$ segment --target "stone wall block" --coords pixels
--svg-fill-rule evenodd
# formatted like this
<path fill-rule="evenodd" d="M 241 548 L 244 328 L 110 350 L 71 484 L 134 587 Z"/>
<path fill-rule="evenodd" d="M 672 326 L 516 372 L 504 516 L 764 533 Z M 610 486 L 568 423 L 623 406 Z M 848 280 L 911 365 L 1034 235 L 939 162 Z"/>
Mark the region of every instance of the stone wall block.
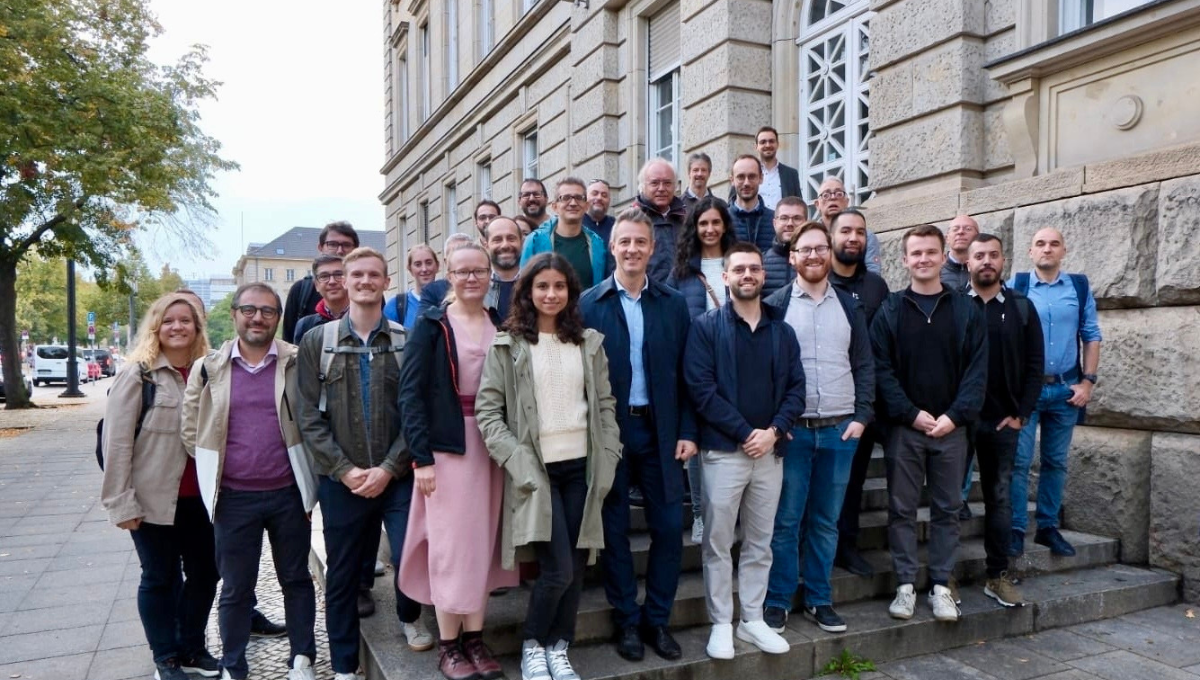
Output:
<path fill-rule="evenodd" d="M 1000 102 L 986 107 L 984 111 L 984 162 L 986 170 L 990 171 L 1011 166 L 1014 162 L 1008 140 L 1008 136 L 1003 121 L 1005 102 Z"/>
<path fill-rule="evenodd" d="M 871 82 L 870 99 L 870 115 L 873 129 L 879 130 L 912 117 L 913 113 L 913 61 L 906 61 L 879 70 Z"/>
<path fill-rule="evenodd" d="M 1064 500 L 1065 523 L 1068 529 L 1121 539 L 1120 558 L 1123 563 L 1146 563 L 1149 557 L 1149 543 L 1151 470 L 1151 432 L 1145 431 L 1090 427 L 1077 427 L 1074 432 L 1069 456 L 1067 485 Z"/>
<path fill-rule="evenodd" d="M 913 115 L 919 115 L 961 102 L 982 103 L 982 85 L 981 68 L 984 62 L 984 47 L 981 41 L 975 38 L 959 38 L 930 49 L 913 59 Z"/>
<path fill-rule="evenodd" d="M 961 197 L 960 204 L 964 213 L 971 214 L 1040 203 L 1064 198 L 1080 196 L 1085 176 L 1083 168 L 1068 168 L 1031 178 L 1006 182 L 964 192 Z"/>
<path fill-rule="evenodd" d="M 954 36 L 964 33 L 983 37 L 985 28 L 984 3 L 978 0 L 905 0 L 878 9 L 871 26 L 872 34 L 889 38 L 873 42 L 870 57 L 871 69 L 877 69 L 921 52 Z"/>
<path fill-rule="evenodd" d="M 1192 143 L 1141 155 L 1090 164 L 1086 165 L 1086 180 L 1084 191 L 1090 193 L 1195 174 L 1200 166 L 1200 143 Z"/>
<path fill-rule="evenodd" d="M 682 68 L 681 95 L 681 105 L 686 107 L 729 87 L 735 87 L 767 93 L 771 91 L 771 70 L 763 67 L 771 61 L 769 47 L 728 42 L 715 48 Z"/>
<path fill-rule="evenodd" d="M 880 242 L 882 275 L 887 283 L 890 290 L 898 290 L 907 286 L 910 278 L 907 270 L 904 266 L 902 258 L 903 253 L 901 242 L 904 231 L 894 231 L 878 235 Z"/>
<path fill-rule="evenodd" d="M 984 164 L 983 153 L 983 120 L 981 111 L 954 107 L 890 128 L 875 132 L 871 146 L 872 182 L 876 190 L 960 170 L 982 170 Z"/>
<path fill-rule="evenodd" d="M 771 94 L 729 89 L 721 92 L 686 109 L 684 115 L 688 127 L 702 136 L 711 135 L 709 139 L 694 140 L 690 138 L 684 138 L 685 145 L 702 145 L 711 139 L 724 134 L 728 131 L 745 131 L 749 136 L 761 126 L 770 124 Z M 717 158 L 713 155 L 714 165 L 714 176 L 727 174 L 728 165 L 724 166 L 718 164 Z M 750 142 L 747 152 L 753 152 L 753 142 Z"/>
<path fill-rule="evenodd" d="M 682 61 L 684 65 L 689 64 L 723 43 L 730 40 L 769 47 L 772 34 L 772 3 L 759 0 L 722 0 L 711 5 L 682 22 Z M 760 67 L 769 72 L 769 55 Z"/>
<path fill-rule="evenodd" d="M 571 40 L 571 63 L 576 63 L 603 44 L 615 45 L 618 41 L 618 13 L 611 11 L 597 11 L 582 22 L 573 21 Z M 574 18 L 579 18 L 581 11 L 577 9 Z"/>
<path fill-rule="evenodd" d="M 1196 480 L 1200 478 L 1200 437 L 1189 435 L 1162 432 L 1153 434 L 1151 452 L 1149 553 L 1150 564 L 1183 575 L 1183 598 L 1189 602 L 1200 602 L 1200 533 L 1200 494 L 1196 494 Z"/>
<path fill-rule="evenodd" d="M 950 220 L 959 213 L 959 193 L 955 191 L 951 193 L 940 193 L 932 195 L 918 196 L 902 202 L 885 202 L 880 198 L 873 198 L 864 205 L 867 209 L 868 227 L 877 233 L 903 230 L 916 225 Z"/>
<path fill-rule="evenodd" d="M 571 104 L 571 125 L 576 131 L 593 123 L 598 119 L 605 116 L 616 116 L 620 114 L 620 94 L 618 82 L 612 81 L 603 81 L 603 82 L 580 93 L 572 91 L 572 95 L 576 97 Z"/>
<path fill-rule="evenodd" d="M 1016 22 L 1016 7 L 1019 0 L 984 0 L 984 30 L 987 35 L 991 35 L 1014 26 Z"/>
<path fill-rule="evenodd" d="M 617 79 L 622 75 L 619 66 L 619 50 L 613 46 L 604 46 L 581 61 L 574 68 L 564 72 L 569 73 L 572 86 L 582 89 L 604 80 Z M 530 87 L 530 102 L 538 101 Z M 565 81 L 560 81 L 559 86 L 565 85 Z"/>
<path fill-rule="evenodd" d="M 1153 306 L 1155 297 L 1154 278 L 1157 232 L 1158 185 L 1152 184 L 1017 208 L 1014 231 L 1018 252 L 1028 247 L 1037 231 L 1045 227 L 1054 227 L 1062 231 L 1068 251 L 1064 270 L 1079 271 L 1088 275 L 1098 304 L 1103 308 Z"/>
<path fill-rule="evenodd" d="M 490 140 L 499 134 L 506 133 L 510 125 L 520 114 L 520 103 L 517 98 L 512 97 L 490 115 L 483 120 L 483 136 L 485 140 Z"/>
<path fill-rule="evenodd" d="M 1099 374 L 1101 378 L 1088 407 L 1088 424 L 1104 426 L 1200 433 L 1200 373 L 1200 307 L 1160 307 L 1146 309 L 1104 310 L 1098 315 L 1103 338 Z"/>
<path fill-rule="evenodd" d="M 1156 278 L 1159 302 L 1167 304 L 1200 304 L 1200 174 L 1161 183 L 1159 191 L 1158 224 L 1158 253 Z"/>
<path fill-rule="evenodd" d="M 1001 33 L 990 35 L 984 44 L 984 64 L 1016 52 L 1016 28 L 1009 28 Z M 974 74 L 981 84 L 984 102 L 991 103 L 998 101 L 1005 101 L 1010 98 L 1007 86 L 1000 82 L 989 77 L 986 71 L 981 68 Z"/>

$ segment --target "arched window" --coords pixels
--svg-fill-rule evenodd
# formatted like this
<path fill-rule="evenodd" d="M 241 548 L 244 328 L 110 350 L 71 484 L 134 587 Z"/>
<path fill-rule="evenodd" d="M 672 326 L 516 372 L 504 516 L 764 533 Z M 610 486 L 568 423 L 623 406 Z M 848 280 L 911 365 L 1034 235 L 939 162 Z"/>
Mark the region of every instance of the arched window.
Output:
<path fill-rule="evenodd" d="M 870 197 L 869 166 L 870 127 L 869 122 L 869 21 L 868 0 L 804 0 L 809 4 L 802 15 L 804 23 L 798 40 L 800 57 L 800 169 L 804 199 L 812 203 L 822 180 L 828 176 L 840 176 L 852 196 L 851 204 L 860 204 Z"/>

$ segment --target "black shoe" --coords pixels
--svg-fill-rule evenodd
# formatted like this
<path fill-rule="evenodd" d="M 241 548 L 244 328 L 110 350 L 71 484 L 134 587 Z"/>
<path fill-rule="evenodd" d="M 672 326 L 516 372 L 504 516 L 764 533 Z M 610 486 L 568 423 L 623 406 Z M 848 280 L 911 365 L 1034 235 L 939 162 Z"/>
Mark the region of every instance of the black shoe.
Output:
<path fill-rule="evenodd" d="M 637 486 L 631 486 L 629 490 L 629 501 L 631 506 L 640 507 L 644 507 L 645 503 L 644 495 L 641 488 Z"/>
<path fill-rule="evenodd" d="M 682 656 L 681 647 L 673 637 L 666 626 L 643 627 L 641 631 L 644 642 L 650 645 L 657 655 L 666 660 L 679 660 Z"/>
<path fill-rule="evenodd" d="M 220 666 L 218 661 L 205 649 L 187 656 L 179 658 L 179 664 L 182 670 L 186 673 L 196 674 L 205 677 L 216 677 L 220 675 Z"/>
<path fill-rule="evenodd" d="M 357 597 L 357 610 L 360 618 L 367 618 L 373 616 L 376 610 L 376 606 L 372 593 L 369 589 L 359 589 Z"/>
<path fill-rule="evenodd" d="M 958 513 L 958 519 L 961 521 L 967 521 L 973 517 L 972 511 L 967 503 L 963 502 Z"/>
<path fill-rule="evenodd" d="M 1018 529 L 1013 529 L 1011 533 L 1010 547 L 1008 553 L 1009 557 L 1020 557 L 1024 555 L 1025 536 L 1025 532 Z"/>
<path fill-rule="evenodd" d="M 188 680 L 188 676 L 182 669 L 178 660 L 174 658 L 170 658 L 160 663 L 156 663 L 155 680 Z"/>
<path fill-rule="evenodd" d="M 782 633 L 788 621 L 788 610 L 778 607 L 769 606 L 765 608 L 763 619 L 767 626 L 773 631 L 777 633 Z"/>
<path fill-rule="evenodd" d="M 805 612 L 814 619 L 815 623 L 823 630 L 829 632 L 842 632 L 846 631 L 847 627 L 844 621 L 834 610 L 831 605 L 817 605 L 819 606 L 805 608 Z"/>
<path fill-rule="evenodd" d="M 868 577 L 873 577 L 875 573 L 872 566 L 859 552 L 856 547 L 846 546 L 839 546 L 835 558 L 834 564 L 857 576 Z"/>
<path fill-rule="evenodd" d="M 641 661 L 644 657 L 644 646 L 636 626 L 627 626 L 617 631 L 616 644 L 618 654 L 623 658 L 630 661 Z"/>
<path fill-rule="evenodd" d="M 259 610 L 254 609 L 251 619 L 250 635 L 253 637 L 268 637 L 272 638 L 286 636 L 287 630 L 284 625 L 277 624 L 269 620 Z"/>
<path fill-rule="evenodd" d="M 1049 547 L 1052 554 L 1056 556 L 1073 556 L 1077 553 L 1073 547 L 1061 534 L 1057 528 L 1052 527 L 1048 528 L 1039 528 L 1035 535 L 1035 543 Z"/>
<path fill-rule="evenodd" d="M 490 592 L 490 597 L 498 597 L 503 596 L 509 593 L 513 589 L 509 587 L 501 587 L 495 589 Z"/>

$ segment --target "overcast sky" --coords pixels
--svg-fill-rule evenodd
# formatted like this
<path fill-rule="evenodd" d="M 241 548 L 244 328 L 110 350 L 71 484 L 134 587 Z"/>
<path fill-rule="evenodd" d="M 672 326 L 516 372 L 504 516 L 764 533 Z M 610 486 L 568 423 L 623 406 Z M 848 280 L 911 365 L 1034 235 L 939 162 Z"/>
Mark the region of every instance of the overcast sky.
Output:
<path fill-rule="evenodd" d="M 224 145 L 222 155 L 241 164 L 240 171 L 220 175 L 216 180 L 218 221 L 210 237 L 215 247 L 212 253 L 186 253 L 150 233 L 141 241 L 152 264 L 168 262 L 185 277 L 228 274 L 247 243 L 271 240 L 293 226 L 319 226 L 336 219 L 348 219 L 359 229 L 378 230 L 383 228 L 383 211 L 377 197 L 382 189 L 383 135 L 382 6 L 371 0 L 271 3 L 248 0 L 209 0 L 202 2 L 151 0 L 165 33 L 155 41 L 152 58 L 160 62 L 172 62 L 195 42 L 208 45 L 211 60 L 205 69 L 206 76 L 223 82 L 218 101 L 203 105 L 201 126 Z"/>

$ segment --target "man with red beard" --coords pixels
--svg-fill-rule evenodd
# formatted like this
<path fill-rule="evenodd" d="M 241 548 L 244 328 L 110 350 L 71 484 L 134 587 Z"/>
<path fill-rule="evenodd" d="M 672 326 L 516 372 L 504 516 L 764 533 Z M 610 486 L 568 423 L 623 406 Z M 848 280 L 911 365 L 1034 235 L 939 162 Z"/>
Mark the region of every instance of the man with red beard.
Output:
<path fill-rule="evenodd" d="M 865 314 L 860 303 L 847 293 L 830 284 L 832 238 L 820 223 L 810 222 L 800 227 L 789 240 L 789 258 L 797 279 L 768 298 L 767 303 L 780 310 L 799 342 L 806 381 L 805 413 L 792 429 L 783 463 L 783 482 L 771 540 L 772 560 L 764 620 L 777 633 L 785 628 L 801 572 L 804 580 L 804 610 L 823 631 L 844 632 L 847 624 L 833 610 L 830 580 L 838 538 L 838 520 L 858 441 L 872 419 L 875 390 L 874 364 Z M 801 535 L 804 539 L 802 550 L 798 544 Z M 797 557 L 803 552 L 803 565 Z"/>

